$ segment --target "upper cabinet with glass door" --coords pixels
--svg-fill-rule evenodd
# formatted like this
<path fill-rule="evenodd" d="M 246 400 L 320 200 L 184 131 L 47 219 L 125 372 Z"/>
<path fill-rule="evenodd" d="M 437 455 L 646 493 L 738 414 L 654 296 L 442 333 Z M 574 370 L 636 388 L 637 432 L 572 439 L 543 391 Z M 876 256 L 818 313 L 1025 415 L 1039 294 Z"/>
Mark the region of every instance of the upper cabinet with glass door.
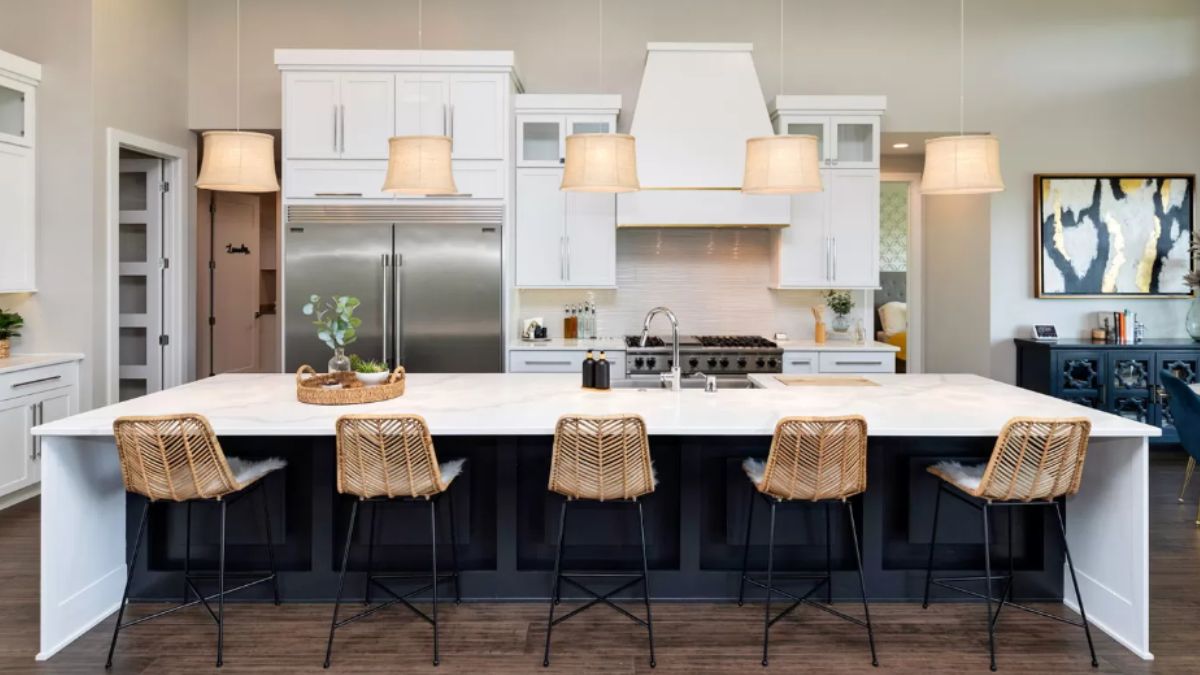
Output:
<path fill-rule="evenodd" d="M 8 53 L 0 52 L 0 141 L 32 148 L 35 135 L 35 120 L 34 116 L 36 89 L 41 73 L 41 67 L 37 64 Z"/>
<path fill-rule="evenodd" d="M 886 96 L 792 96 L 777 96 L 771 112 L 777 134 L 813 135 L 818 137 L 820 144 L 820 160 L 823 168 L 848 169 L 879 168 L 880 158 L 880 121 L 886 106 Z"/>
<path fill-rule="evenodd" d="M 565 140 L 568 135 L 588 133 L 611 133 L 616 132 L 614 118 L 620 107 L 620 95 L 554 95 L 529 94 L 516 96 L 517 167 L 559 167 L 565 163 Z"/>

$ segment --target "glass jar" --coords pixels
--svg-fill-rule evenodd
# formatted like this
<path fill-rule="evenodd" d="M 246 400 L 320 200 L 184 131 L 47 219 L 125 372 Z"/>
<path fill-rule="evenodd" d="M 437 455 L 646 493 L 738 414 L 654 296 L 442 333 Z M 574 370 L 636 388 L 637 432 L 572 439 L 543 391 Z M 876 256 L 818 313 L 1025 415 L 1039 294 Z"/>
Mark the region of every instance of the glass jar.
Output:
<path fill-rule="evenodd" d="M 1200 342 L 1200 295 L 1197 295 L 1192 301 L 1186 316 L 1185 325 L 1188 335 L 1195 341 Z"/>
<path fill-rule="evenodd" d="M 351 368 L 350 359 L 344 354 L 344 348 L 339 346 L 334 349 L 334 354 L 328 363 L 328 373 L 350 372 Z"/>

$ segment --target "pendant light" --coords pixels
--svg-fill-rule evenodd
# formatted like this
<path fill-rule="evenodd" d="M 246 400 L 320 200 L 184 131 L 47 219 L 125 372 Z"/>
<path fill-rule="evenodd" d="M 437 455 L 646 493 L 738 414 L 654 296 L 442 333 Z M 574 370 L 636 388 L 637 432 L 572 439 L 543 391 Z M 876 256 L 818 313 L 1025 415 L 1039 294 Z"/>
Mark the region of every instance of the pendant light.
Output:
<path fill-rule="evenodd" d="M 965 0 L 960 0 L 960 64 L 959 135 L 936 138 L 926 141 L 924 170 L 921 189 L 924 194 L 937 195 L 954 195 L 983 194 L 1004 191 L 1004 185 L 1000 170 L 998 139 L 990 135 L 965 135 L 964 130 L 965 75 Z"/>
<path fill-rule="evenodd" d="M 742 192 L 748 194 L 776 195 L 818 192 L 822 190 L 819 153 L 820 141 L 815 135 L 773 135 L 747 139 L 745 165 Z M 783 53 L 784 39 L 783 0 L 779 1 L 779 93 L 783 90 L 784 57 Z"/>
<path fill-rule="evenodd" d="M 421 195 L 453 195 L 458 193 L 452 170 L 452 137 L 445 135 L 415 135 L 411 136 L 396 136 L 389 139 L 389 155 L 386 176 L 382 191 L 398 194 Z M 418 57 L 420 63 L 423 58 L 423 0 L 418 1 Z"/>
<path fill-rule="evenodd" d="M 240 0 L 236 1 L 235 73 L 235 131 L 207 131 L 202 134 L 203 160 L 196 183 L 196 188 L 219 191 L 261 193 L 279 191 L 279 185 L 275 171 L 274 152 L 274 137 L 268 134 L 242 131 L 240 127 Z"/>
<path fill-rule="evenodd" d="M 566 138 L 564 170 L 560 190 L 567 191 L 611 193 L 631 192 L 641 190 L 637 174 L 635 138 L 628 134 L 610 133 L 569 134 Z M 599 88 L 603 92 L 603 0 L 598 0 L 598 72 Z"/>

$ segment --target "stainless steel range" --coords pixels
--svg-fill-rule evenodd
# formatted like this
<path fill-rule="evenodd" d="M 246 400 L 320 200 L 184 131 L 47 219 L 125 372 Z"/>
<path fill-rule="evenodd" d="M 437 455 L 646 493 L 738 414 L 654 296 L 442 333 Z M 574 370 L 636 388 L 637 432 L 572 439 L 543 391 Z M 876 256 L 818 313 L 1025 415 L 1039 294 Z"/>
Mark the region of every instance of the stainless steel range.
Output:
<path fill-rule="evenodd" d="M 782 349 L 776 343 L 758 336 L 681 336 L 679 340 L 680 367 L 684 377 L 696 373 L 717 376 L 726 382 L 741 379 L 752 373 L 778 373 L 782 371 Z M 645 347 L 640 346 L 641 336 L 626 336 L 625 374 L 630 378 L 668 373 L 673 364 L 672 344 L 660 337 L 652 336 L 647 338 Z"/>

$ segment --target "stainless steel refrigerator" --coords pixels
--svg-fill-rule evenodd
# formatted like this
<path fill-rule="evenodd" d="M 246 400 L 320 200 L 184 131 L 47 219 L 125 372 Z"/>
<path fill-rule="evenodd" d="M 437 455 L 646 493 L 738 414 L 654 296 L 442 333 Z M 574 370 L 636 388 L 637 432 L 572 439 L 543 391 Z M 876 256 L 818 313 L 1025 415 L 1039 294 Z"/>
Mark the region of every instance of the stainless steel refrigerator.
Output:
<path fill-rule="evenodd" d="M 317 329 L 301 309 L 311 295 L 348 295 L 361 299 L 355 315 L 362 320 L 357 339 L 345 352 L 404 366 L 410 372 L 499 372 L 503 370 L 502 315 L 501 230 L 499 222 L 374 223 L 358 222 L 310 222 L 290 219 L 285 232 L 285 366 L 291 373 L 304 363 L 324 372 L 332 351 L 316 337 Z"/>

